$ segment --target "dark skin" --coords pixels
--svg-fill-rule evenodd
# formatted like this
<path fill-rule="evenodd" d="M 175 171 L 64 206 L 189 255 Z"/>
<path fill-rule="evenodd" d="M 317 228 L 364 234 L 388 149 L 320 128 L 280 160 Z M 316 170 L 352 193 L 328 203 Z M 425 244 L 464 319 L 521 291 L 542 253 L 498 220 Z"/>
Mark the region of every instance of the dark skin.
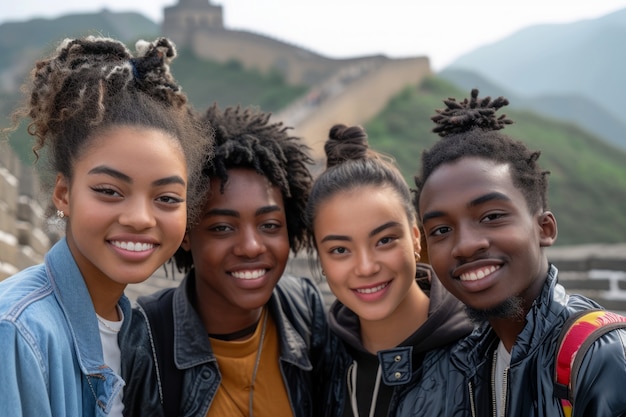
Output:
<path fill-rule="evenodd" d="M 428 247 L 430 262 L 444 286 L 455 296 L 472 309 L 479 311 L 491 311 L 512 300 L 521 300 L 514 309 L 509 309 L 504 316 L 488 315 L 489 322 L 509 352 L 525 323 L 525 316 L 540 293 L 547 275 L 548 263 L 543 248 L 552 245 L 557 235 L 556 219 L 550 211 L 531 211 L 522 193 L 513 183 L 509 165 L 478 157 L 465 157 L 454 162 L 441 165 L 428 178 L 424 184 L 419 203 L 419 209 Z"/>

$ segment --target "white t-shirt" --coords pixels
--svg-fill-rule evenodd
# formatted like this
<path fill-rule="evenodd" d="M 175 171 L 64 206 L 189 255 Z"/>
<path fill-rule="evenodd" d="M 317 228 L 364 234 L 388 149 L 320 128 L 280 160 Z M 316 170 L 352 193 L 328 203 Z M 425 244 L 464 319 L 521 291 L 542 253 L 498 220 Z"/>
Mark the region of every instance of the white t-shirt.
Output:
<path fill-rule="evenodd" d="M 506 393 L 508 382 L 504 377 L 507 372 L 510 365 L 511 355 L 506 349 L 501 340 L 498 345 L 496 353 L 495 376 L 494 387 L 495 385 L 496 411 L 496 415 L 499 416 L 503 415 L 505 406 L 506 406 L 505 401 L 503 397 Z"/>
<path fill-rule="evenodd" d="M 118 311 L 121 318 L 121 321 L 109 321 L 97 315 L 101 342 L 103 349 L 103 355 L 105 364 L 109 366 L 116 374 L 121 375 L 121 354 L 118 342 L 118 334 L 122 326 L 124 318 L 122 310 L 118 307 Z M 123 409 L 124 408 L 121 391 L 120 394 L 115 398 L 109 417 L 122 417 Z"/>

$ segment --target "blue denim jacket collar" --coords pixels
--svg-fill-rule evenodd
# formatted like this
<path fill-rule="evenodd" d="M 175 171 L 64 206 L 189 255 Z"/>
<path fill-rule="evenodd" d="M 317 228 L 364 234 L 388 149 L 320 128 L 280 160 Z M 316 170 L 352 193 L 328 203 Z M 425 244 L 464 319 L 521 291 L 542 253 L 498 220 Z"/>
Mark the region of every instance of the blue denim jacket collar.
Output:
<path fill-rule="evenodd" d="M 65 238 L 63 238 L 52 247 L 45 257 L 45 264 L 55 296 L 60 300 L 59 304 L 70 325 L 78 359 L 82 372 L 86 374 L 92 374 L 101 373 L 104 363 L 98 325 L 95 310 L 92 303 L 85 300 L 91 300 L 88 290 L 76 263 L 70 251 Z M 123 295 L 119 303 L 125 318 L 121 332 L 128 328 L 128 320 L 131 316 L 131 308 L 129 300 Z M 79 277 L 82 279 L 68 279 L 68 277 Z"/>
<path fill-rule="evenodd" d="M 96 314 L 87 288 L 81 273 L 70 251 L 65 237 L 52 247 L 45 257 L 45 265 L 54 294 L 68 323 L 79 366 L 88 383 L 83 386 L 83 399 L 92 398 L 98 406 L 98 413 L 108 413 L 113 405 L 113 401 L 121 392 L 125 384 L 122 378 L 104 363 L 102 348 Z M 128 330 L 131 313 L 130 301 L 123 295 L 118 303 L 124 315 L 125 319 L 118 337 L 123 337 Z M 89 401 L 84 401 L 83 406 L 83 415 L 92 415 L 93 409 Z"/>

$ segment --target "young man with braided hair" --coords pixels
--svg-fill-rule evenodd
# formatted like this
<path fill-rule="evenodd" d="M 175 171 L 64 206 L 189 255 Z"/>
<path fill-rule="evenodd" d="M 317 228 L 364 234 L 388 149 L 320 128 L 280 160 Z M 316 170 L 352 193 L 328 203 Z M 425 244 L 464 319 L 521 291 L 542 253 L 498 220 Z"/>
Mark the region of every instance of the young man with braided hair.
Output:
<path fill-rule="evenodd" d="M 421 171 L 415 180 L 417 188 L 415 202 L 426 238 L 430 262 L 443 285 L 464 303 L 478 327 L 453 353 L 452 360 L 459 373 L 459 388 L 450 394 L 450 415 L 461 416 L 553 417 L 562 415 L 583 416 L 626 416 L 626 397 L 621 390 L 626 384 L 626 330 L 612 330 L 595 341 L 581 363 L 577 386 L 573 393 L 573 409 L 564 408 L 555 387 L 554 372 L 560 332 L 568 318 L 577 312 L 601 308 L 595 301 L 576 295 L 568 295 L 557 281 L 558 269 L 547 260 L 544 248 L 553 244 L 558 233 L 555 215 L 547 207 L 547 172 L 540 169 L 537 162 L 540 153 L 531 151 L 524 145 L 499 131 L 512 121 L 503 116 L 497 117 L 495 112 L 509 102 L 505 99 L 478 98 L 478 91 L 473 90 L 470 98 L 460 102 L 450 99 L 445 102 L 448 107 L 432 118 L 438 126 L 433 130 L 442 137 L 433 147 L 423 153 Z"/>
<path fill-rule="evenodd" d="M 223 111 L 214 105 L 208 109 L 203 119 L 215 134 L 215 157 L 205 166 L 204 175 L 210 187 L 199 223 L 189 230 L 175 258 L 176 266 L 188 274 L 178 288 L 165 290 L 149 298 L 141 298 L 133 319 L 133 334 L 127 343 L 138 347 L 134 357 L 127 357 L 127 371 L 137 383 L 128 385 L 136 388 L 126 394 L 128 415 L 233 416 L 322 416 L 336 408 L 332 399 L 326 398 L 326 388 L 334 376 L 331 362 L 335 357 L 334 339 L 330 338 L 321 293 L 313 281 L 284 274 L 290 250 L 294 252 L 311 248 L 306 233 L 304 211 L 312 180 L 308 167 L 311 162 L 305 145 L 290 135 L 282 124 L 269 122 L 270 115 L 255 110 L 230 107 Z M 173 331 L 163 337 L 154 337 L 162 323 L 144 315 L 152 303 L 166 299 L 170 313 L 166 320 L 173 321 Z M 164 387 L 168 381 L 162 370 L 173 368 L 181 383 L 173 389 Z M 171 410 L 171 397 L 176 389 L 180 391 Z M 168 350 L 169 354 L 154 357 L 153 352 Z"/>

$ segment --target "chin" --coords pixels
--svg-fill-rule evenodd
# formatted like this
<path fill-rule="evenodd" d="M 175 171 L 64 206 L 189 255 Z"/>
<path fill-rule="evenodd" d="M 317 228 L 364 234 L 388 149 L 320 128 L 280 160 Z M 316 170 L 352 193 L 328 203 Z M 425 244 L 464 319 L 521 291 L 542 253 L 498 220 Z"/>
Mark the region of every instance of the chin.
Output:
<path fill-rule="evenodd" d="M 525 314 L 523 306 L 524 300 L 520 297 L 516 297 L 515 296 L 507 299 L 498 305 L 487 308 L 479 309 L 466 305 L 466 311 L 470 320 L 475 323 L 479 323 L 493 319 L 504 319 L 519 320 L 524 318 Z"/>

